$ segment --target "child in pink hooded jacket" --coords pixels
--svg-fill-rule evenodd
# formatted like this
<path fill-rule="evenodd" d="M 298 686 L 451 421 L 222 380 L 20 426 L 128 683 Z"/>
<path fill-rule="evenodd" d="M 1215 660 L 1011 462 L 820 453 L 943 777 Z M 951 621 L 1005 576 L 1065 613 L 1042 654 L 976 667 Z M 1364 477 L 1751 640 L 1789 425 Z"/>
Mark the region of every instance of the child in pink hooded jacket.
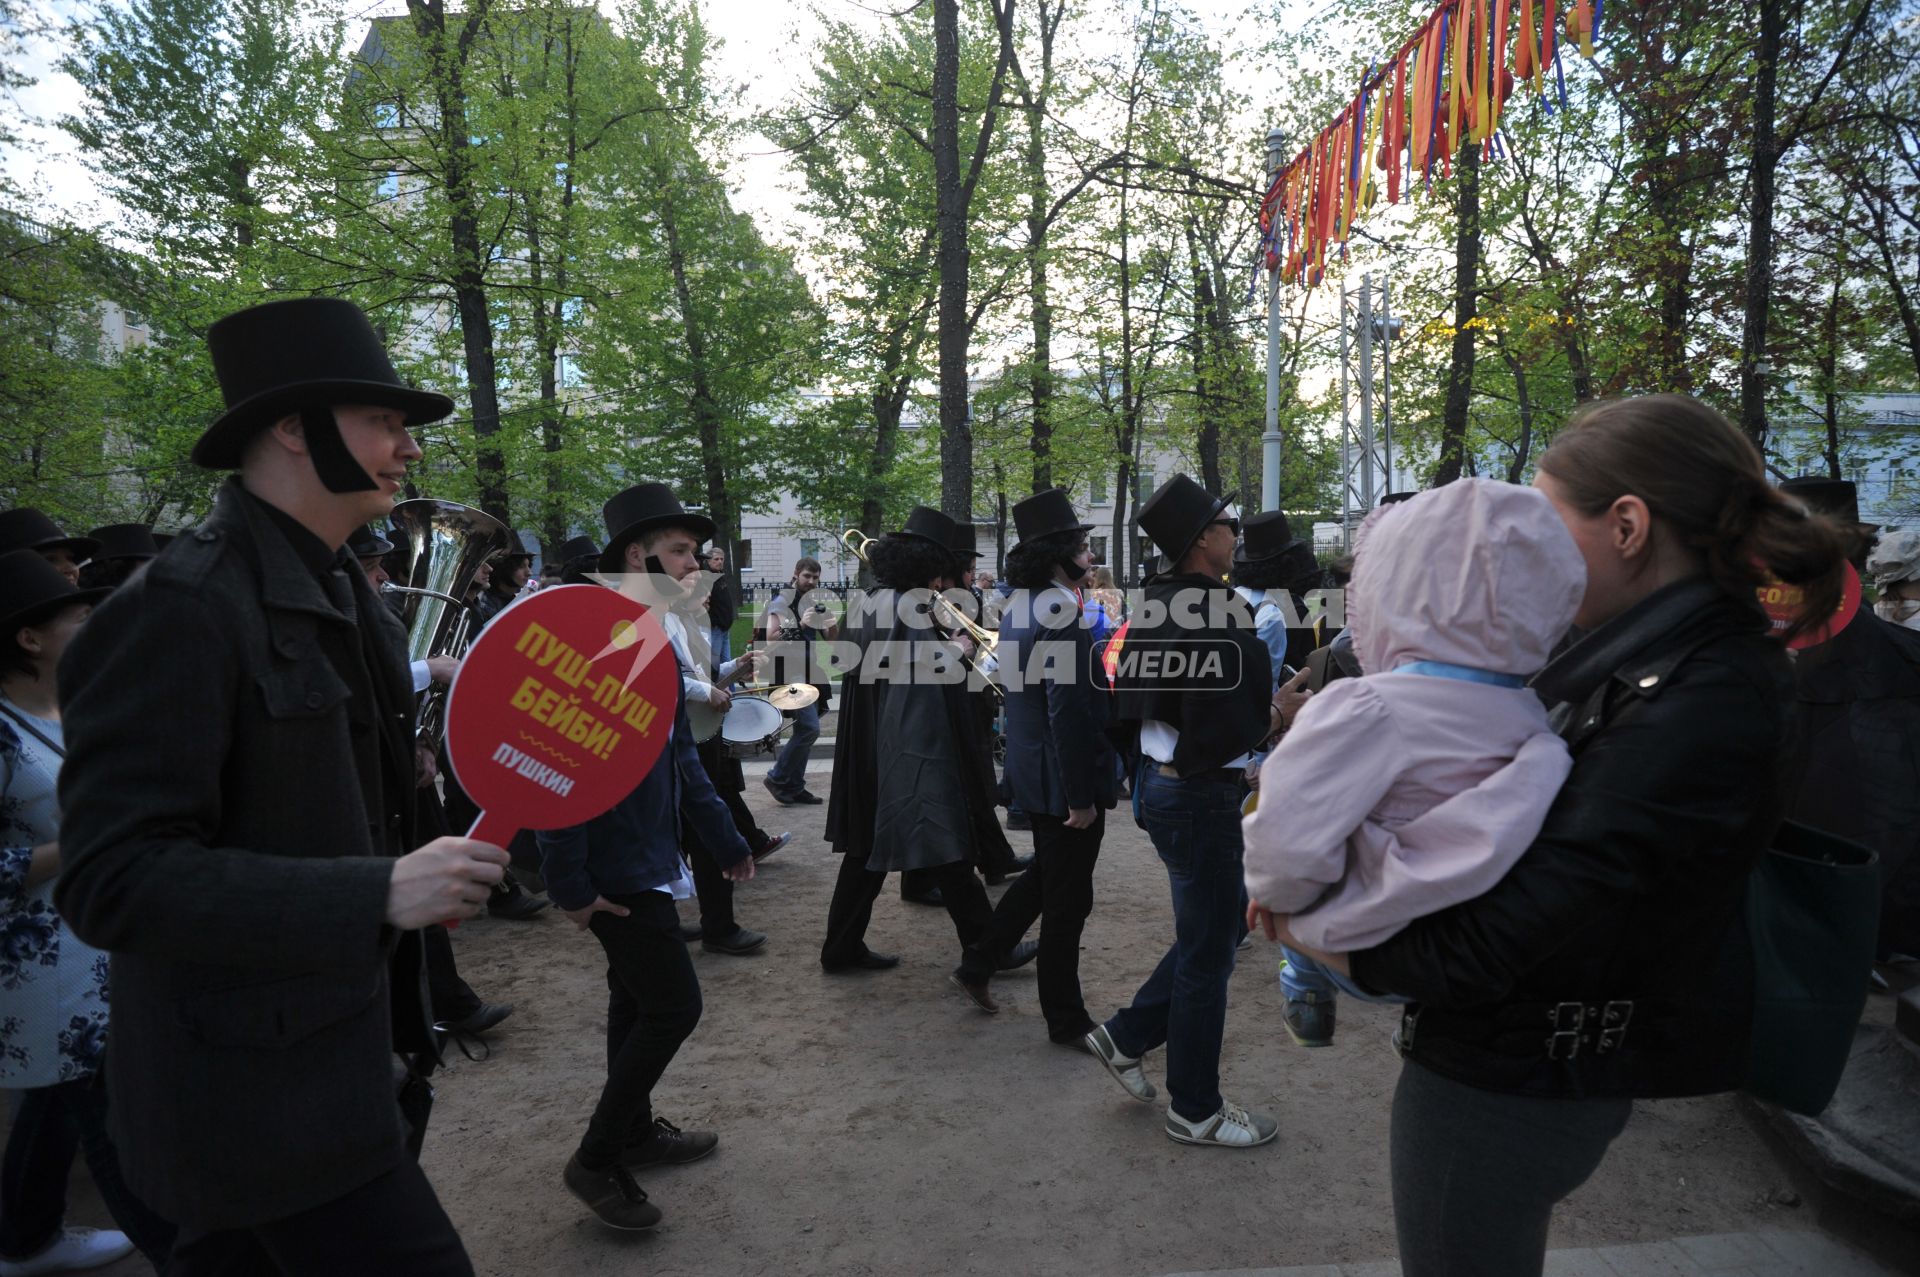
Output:
<path fill-rule="evenodd" d="M 1335 681 L 1306 705 L 1260 771 L 1260 805 L 1244 824 L 1246 886 L 1251 899 L 1289 920 L 1295 938 L 1321 952 L 1344 953 L 1376 946 L 1415 919 L 1486 892 L 1532 843 L 1572 764 L 1567 748 L 1550 727 L 1544 705 L 1525 685 L 1570 628 L 1585 587 L 1584 562 L 1564 523 L 1537 489 L 1468 478 L 1373 512 L 1360 529 L 1346 608 L 1354 649 L 1366 677 Z M 1281 971 L 1289 1032 L 1302 1046 L 1331 1042 L 1334 988 L 1367 997 L 1339 974 L 1288 949 Z M 1452 799 L 1475 790 L 1476 810 L 1501 812 L 1498 824 L 1475 824 Z"/>

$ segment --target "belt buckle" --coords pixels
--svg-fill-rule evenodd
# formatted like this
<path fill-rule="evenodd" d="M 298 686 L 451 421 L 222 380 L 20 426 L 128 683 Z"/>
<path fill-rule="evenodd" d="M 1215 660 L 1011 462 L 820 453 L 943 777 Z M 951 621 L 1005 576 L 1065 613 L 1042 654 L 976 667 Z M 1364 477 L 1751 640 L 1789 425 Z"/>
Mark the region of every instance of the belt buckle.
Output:
<path fill-rule="evenodd" d="M 1596 1049 L 1602 1053 L 1620 1047 L 1632 1015 L 1635 1006 L 1633 1000 L 1614 1000 L 1606 1003 L 1601 1014 L 1601 1030 L 1599 1034 Z"/>
<path fill-rule="evenodd" d="M 1578 1056 L 1581 1040 L 1581 1032 L 1586 1020 L 1586 1009 L 1583 1003 L 1576 1001 L 1562 1001 L 1546 1013 L 1553 1030 L 1545 1042 L 1547 1058 L 1554 1060 L 1572 1059 Z"/>

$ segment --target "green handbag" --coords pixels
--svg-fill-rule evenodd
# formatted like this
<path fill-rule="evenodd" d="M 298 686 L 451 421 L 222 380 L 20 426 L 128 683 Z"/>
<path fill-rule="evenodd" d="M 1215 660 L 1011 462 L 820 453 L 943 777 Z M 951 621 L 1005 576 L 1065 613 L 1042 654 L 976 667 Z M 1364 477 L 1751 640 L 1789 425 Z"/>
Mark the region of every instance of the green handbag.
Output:
<path fill-rule="evenodd" d="M 1880 912 L 1880 878 L 1876 852 L 1846 839 L 1790 821 L 1783 824 L 1749 881 L 1745 918 L 1753 965 L 1753 1020 L 1743 1089 L 1758 1098 L 1810 1117 L 1824 1110 L 1837 1090 L 1866 1001 Z"/>

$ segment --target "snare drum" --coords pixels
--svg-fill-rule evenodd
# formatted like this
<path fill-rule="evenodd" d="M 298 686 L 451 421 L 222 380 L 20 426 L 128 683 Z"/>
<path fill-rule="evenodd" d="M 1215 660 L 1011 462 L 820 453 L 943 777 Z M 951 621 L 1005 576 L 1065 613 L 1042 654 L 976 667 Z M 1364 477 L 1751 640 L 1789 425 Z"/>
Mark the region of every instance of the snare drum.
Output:
<path fill-rule="evenodd" d="M 720 737 L 725 750 L 731 757 L 742 758 L 772 752 L 776 740 L 786 726 L 785 717 L 766 698 L 758 696 L 736 696 L 720 727 Z"/>

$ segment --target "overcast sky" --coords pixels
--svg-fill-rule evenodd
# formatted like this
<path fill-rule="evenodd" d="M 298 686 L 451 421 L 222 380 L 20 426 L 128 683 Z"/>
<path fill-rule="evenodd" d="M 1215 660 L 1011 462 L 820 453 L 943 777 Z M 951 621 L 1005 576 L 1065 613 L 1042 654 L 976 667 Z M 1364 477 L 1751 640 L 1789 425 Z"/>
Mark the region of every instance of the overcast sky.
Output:
<path fill-rule="evenodd" d="M 834 16 L 879 23 L 877 12 L 906 3 L 896 0 L 704 0 L 709 22 L 724 40 L 719 69 L 722 76 L 747 86 L 747 105 L 755 110 L 774 107 L 790 98 L 806 71 L 805 54 L 818 27 L 814 6 Z M 22 112 L 39 126 L 28 129 L 32 146 L 13 149 L 3 157 L 7 172 L 36 194 L 32 212 L 44 217 L 94 224 L 111 220 L 111 210 L 104 205 L 70 141 L 50 124 L 79 105 L 78 86 L 50 65 L 58 51 L 45 43 L 33 49 L 25 69 L 38 80 L 18 98 Z M 739 204 L 774 235 L 790 215 L 789 169 L 764 139 L 755 138 L 736 157 L 731 175 L 739 187 Z M 1244 15 L 1249 0 L 1184 0 L 1208 29 L 1242 46 L 1252 43 L 1253 27 Z M 371 0 L 356 7 L 348 38 L 356 46 L 371 16 L 404 10 L 402 0 Z M 85 6 L 74 0 L 29 0 L 45 11 L 66 19 Z M 1259 156 L 1249 155 L 1249 164 L 1259 164 Z"/>

